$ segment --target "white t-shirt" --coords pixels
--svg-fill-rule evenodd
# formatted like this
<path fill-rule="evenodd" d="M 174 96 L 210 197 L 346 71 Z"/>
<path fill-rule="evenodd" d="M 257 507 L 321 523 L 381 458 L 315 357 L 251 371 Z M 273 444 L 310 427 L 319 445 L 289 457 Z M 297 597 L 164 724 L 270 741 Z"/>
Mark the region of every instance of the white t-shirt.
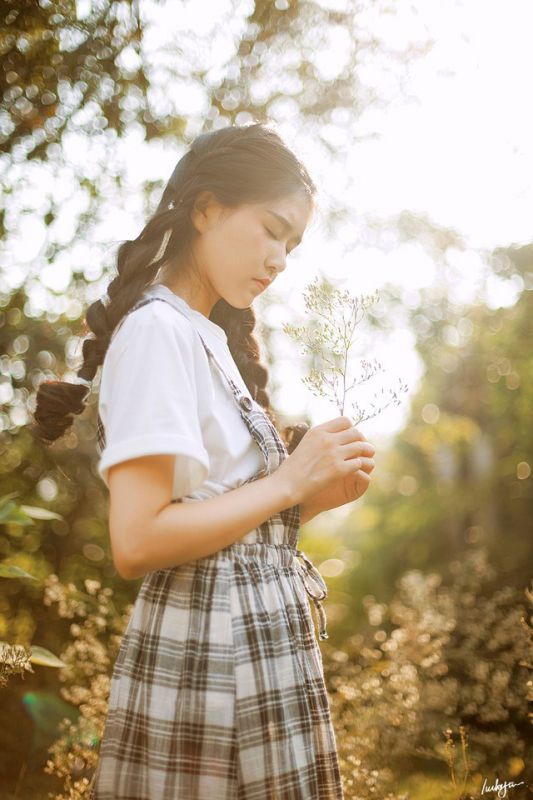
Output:
<path fill-rule="evenodd" d="M 239 486 L 264 466 L 264 457 L 241 416 L 239 408 L 227 383 L 216 366 L 211 364 L 198 333 L 200 332 L 217 359 L 246 396 L 251 397 L 229 350 L 225 331 L 163 284 L 154 284 L 143 293 L 143 297 L 160 296 L 170 300 L 177 310 L 165 302 L 151 302 L 129 313 L 113 334 L 102 365 L 98 408 L 105 430 L 106 442 L 98 464 L 98 473 L 108 487 L 108 467 L 132 458 L 153 454 L 174 454 L 175 460 L 172 499 L 183 498 L 204 499 Z"/>

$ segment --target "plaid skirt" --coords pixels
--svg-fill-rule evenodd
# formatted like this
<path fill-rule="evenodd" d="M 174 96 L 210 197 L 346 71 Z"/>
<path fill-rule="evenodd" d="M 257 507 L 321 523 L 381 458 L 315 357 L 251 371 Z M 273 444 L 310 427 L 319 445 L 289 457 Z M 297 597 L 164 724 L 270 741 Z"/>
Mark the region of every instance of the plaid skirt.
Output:
<path fill-rule="evenodd" d="M 343 795 L 321 658 L 305 588 L 295 565 L 292 548 L 261 543 L 232 545 L 212 556 L 168 570 L 152 572 L 142 585 L 115 664 L 106 725 L 94 788 L 94 800 L 241 800 L 339 800 Z"/>
<path fill-rule="evenodd" d="M 106 723 L 90 796 L 95 800 L 331 800 L 342 800 L 343 792 L 322 661 L 308 598 L 315 602 L 321 638 L 327 638 L 324 612 L 320 602 L 327 594 L 321 575 L 297 546 L 300 518 L 298 505 L 273 516 L 234 543 L 212 555 L 168 569 L 153 571 L 145 576 L 130 617 L 113 670 Z M 288 453 L 265 413 L 226 376 L 249 429 L 265 455 L 265 468 L 254 479 L 274 469 Z"/>

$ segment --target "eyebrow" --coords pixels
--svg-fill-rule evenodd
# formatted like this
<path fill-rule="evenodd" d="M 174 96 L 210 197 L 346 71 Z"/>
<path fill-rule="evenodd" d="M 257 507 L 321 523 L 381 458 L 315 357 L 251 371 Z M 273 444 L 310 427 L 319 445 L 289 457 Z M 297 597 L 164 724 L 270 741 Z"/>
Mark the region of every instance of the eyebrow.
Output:
<path fill-rule="evenodd" d="M 292 228 L 291 224 L 287 219 L 276 212 L 267 208 L 268 213 L 272 214 L 283 225 L 286 230 L 291 230 Z M 302 237 L 296 239 L 296 244 L 300 244 L 302 240 Z"/>

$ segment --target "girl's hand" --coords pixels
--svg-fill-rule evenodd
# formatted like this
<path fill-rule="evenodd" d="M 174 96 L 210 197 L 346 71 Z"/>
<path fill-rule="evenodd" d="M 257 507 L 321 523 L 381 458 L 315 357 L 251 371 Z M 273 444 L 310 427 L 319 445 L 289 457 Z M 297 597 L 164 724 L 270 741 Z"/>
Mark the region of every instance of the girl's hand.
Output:
<path fill-rule="evenodd" d="M 371 478 L 370 474 L 376 466 L 373 458 L 361 458 L 362 465 L 359 470 L 335 481 L 317 493 L 305 504 L 309 506 L 309 518 L 320 513 L 359 499 L 369 487 Z"/>
<path fill-rule="evenodd" d="M 284 493 L 292 505 L 309 501 L 314 502 L 315 497 L 331 486 L 341 487 L 332 493 L 333 503 L 330 507 L 357 499 L 363 492 L 365 477 L 357 474 L 374 454 L 375 450 L 372 444 L 366 441 L 362 433 L 354 427 L 349 417 L 340 416 L 309 429 L 304 435 L 298 445 L 271 476 L 273 480 L 282 484 Z"/>

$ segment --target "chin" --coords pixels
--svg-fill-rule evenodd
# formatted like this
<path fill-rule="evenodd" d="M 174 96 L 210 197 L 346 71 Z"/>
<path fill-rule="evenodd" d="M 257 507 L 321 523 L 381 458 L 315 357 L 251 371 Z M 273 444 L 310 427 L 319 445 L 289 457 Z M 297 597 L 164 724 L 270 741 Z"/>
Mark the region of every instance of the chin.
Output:
<path fill-rule="evenodd" d="M 252 303 L 250 299 L 246 299 L 234 298 L 225 296 L 223 298 L 227 304 L 233 308 L 240 310 L 243 310 L 251 307 Z"/>

